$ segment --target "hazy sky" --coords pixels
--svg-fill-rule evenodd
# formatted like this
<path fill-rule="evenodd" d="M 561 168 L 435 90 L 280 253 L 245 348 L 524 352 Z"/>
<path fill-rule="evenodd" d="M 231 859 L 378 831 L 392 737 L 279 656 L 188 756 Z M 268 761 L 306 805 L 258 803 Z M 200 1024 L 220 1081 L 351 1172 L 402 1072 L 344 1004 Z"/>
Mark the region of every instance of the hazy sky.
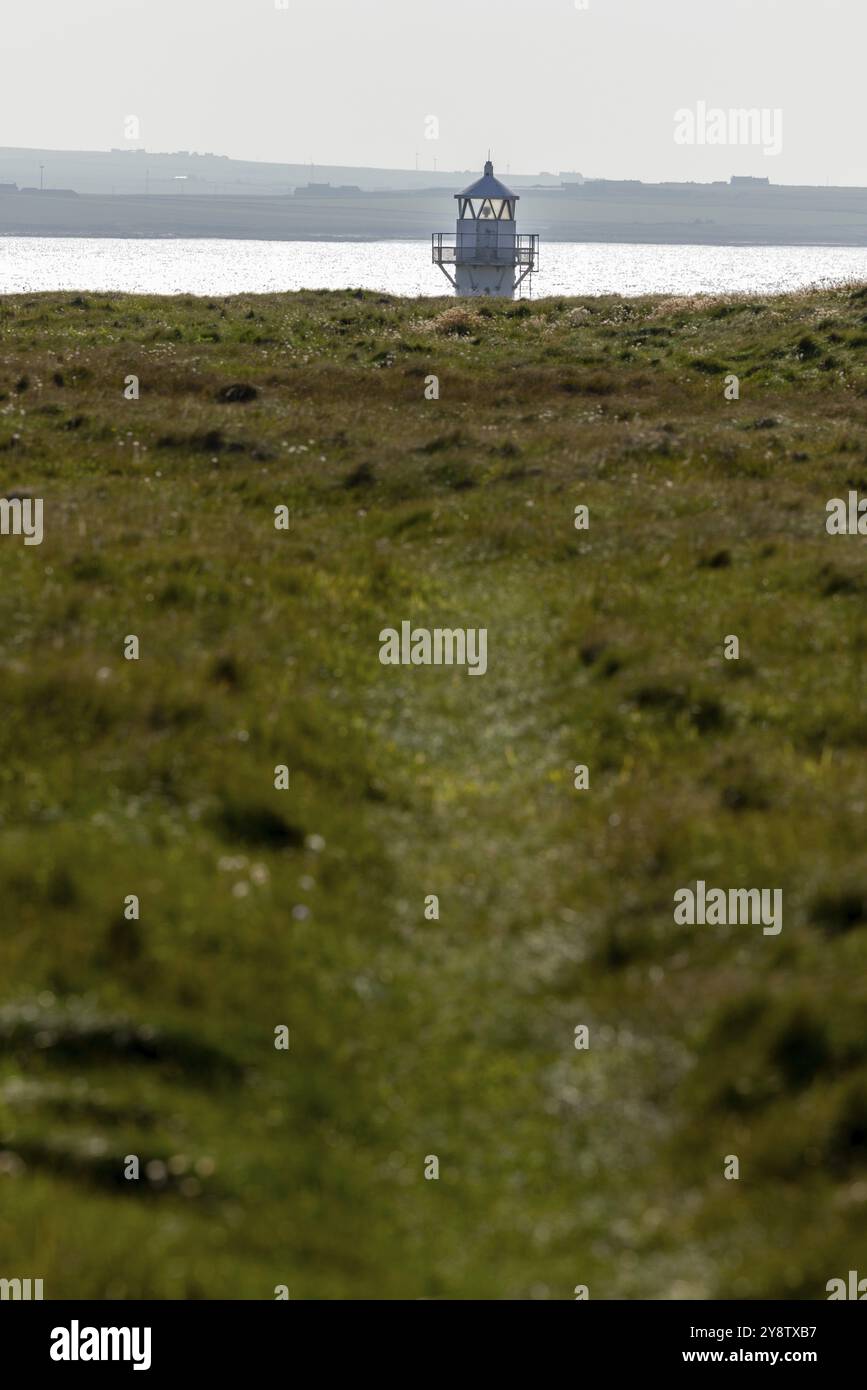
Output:
<path fill-rule="evenodd" d="M 522 0 L 285 0 L 216 0 L 1 0 L 3 66 L 0 81 L 0 145 L 99 150 L 136 142 L 155 152 L 183 149 L 257 159 L 406 167 L 477 168 L 491 145 L 501 172 L 578 171 L 595 176 L 710 180 L 738 173 L 769 175 L 774 182 L 867 183 L 867 121 L 865 117 L 867 0 L 586 0 Z M 674 139 L 674 112 L 702 101 L 710 108 L 764 108 L 782 111 L 782 152 L 769 158 L 757 146 L 678 145 Z M 133 114 L 141 122 L 141 140 L 125 141 L 123 120 Z M 439 121 L 439 139 L 425 139 L 428 116 Z"/>

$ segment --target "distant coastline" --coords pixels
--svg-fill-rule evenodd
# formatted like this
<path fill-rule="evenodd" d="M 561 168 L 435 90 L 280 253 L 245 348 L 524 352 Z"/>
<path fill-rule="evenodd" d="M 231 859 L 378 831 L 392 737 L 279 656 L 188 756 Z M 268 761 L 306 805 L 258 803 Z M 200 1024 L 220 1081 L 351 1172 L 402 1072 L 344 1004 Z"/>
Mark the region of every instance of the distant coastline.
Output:
<path fill-rule="evenodd" d="M 0 237 L 179 238 L 294 241 L 340 241 L 427 240 L 433 231 L 453 229 L 455 212 L 447 189 L 441 192 L 393 192 L 312 197 L 185 194 L 55 196 L 37 192 L 0 192 Z M 867 189 L 835 190 L 764 187 L 747 194 L 714 185 L 642 185 L 628 191 L 605 187 L 589 192 L 586 185 L 580 191 L 535 189 L 522 195 L 519 210 L 521 228 L 538 232 L 548 242 L 758 246 L 867 246 Z"/>
<path fill-rule="evenodd" d="M 454 196 L 469 180 L 472 172 L 366 169 L 336 166 L 269 165 L 180 152 L 172 156 L 138 150 L 89 152 L 0 149 L 0 236 L 332 241 L 426 240 L 432 232 L 454 230 Z M 859 247 L 867 245 L 867 188 L 776 185 L 765 179 L 733 176 L 728 183 L 663 183 L 585 178 L 579 173 L 508 176 L 520 198 L 518 211 L 521 230 L 538 232 L 548 242 L 690 245 Z"/>

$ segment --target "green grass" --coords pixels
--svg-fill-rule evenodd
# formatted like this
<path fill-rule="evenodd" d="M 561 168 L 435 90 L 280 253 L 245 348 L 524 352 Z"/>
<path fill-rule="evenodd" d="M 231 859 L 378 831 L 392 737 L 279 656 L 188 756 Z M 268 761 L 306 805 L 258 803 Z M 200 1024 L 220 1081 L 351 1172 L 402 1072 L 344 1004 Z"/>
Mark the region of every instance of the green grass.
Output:
<path fill-rule="evenodd" d="M 592 1298 L 825 1298 L 825 1283 L 863 1262 L 867 1227 L 867 939 L 864 540 L 825 534 L 826 500 L 867 486 L 867 289 L 852 286 L 777 299 L 586 299 L 472 306 L 347 292 L 207 300 L 53 295 L 0 299 L 0 486 L 45 498 L 45 543 L 1 536 L 0 931 L 0 1276 L 43 1277 L 46 1297 L 267 1298 L 283 1283 L 293 1298 L 566 1298 L 586 1283 Z M 378 632 L 406 619 L 420 626 L 488 627 L 488 674 L 380 666 Z M 784 930 L 675 926 L 673 892 L 701 877 L 715 885 L 783 888 Z M 233 383 L 257 388 L 247 404 L 217 399 Z M 590 791 L 572 789 L 574 764 L 590 765 Z M 274 530 L 276 505 L 292 508 L 292 531 Z M 740 636 L 741 661 L 722 659 L 727 634 Z M 273 790 L 275 765 L 290 766 L 290 791 Z M 124 920 L 126 895 L 141 896 L 141 920 Z M 140 637 L 140 661 L 123 660 L 124 637 Z M 726 374 L 740 376 L 740 401 L 724 400 Z M 424 920 L 424 898 L 440 895 L 440 921 Z M 726 1155 L 739 1155 L 740 1181 L 723 1179 Z M 590 531 L 573 528 L 577 504 L 590 506 Z M 440 1157 L 440 1182 L 423 1179 L 428 1154 Z M 290 1027 L 290 1052 L 272 1046 L 278 1024 Z M 129 1154 L 142 1161 L 140 1182 L 122 1176 Z M 572 1046 L 580 1023 L 591 1027 L 590 1051 Z M 140 377 L 141 399 L 123 399 L 127 375 Z M 428 374 L 440 377 L 440 400 L 423 397 Z"/>

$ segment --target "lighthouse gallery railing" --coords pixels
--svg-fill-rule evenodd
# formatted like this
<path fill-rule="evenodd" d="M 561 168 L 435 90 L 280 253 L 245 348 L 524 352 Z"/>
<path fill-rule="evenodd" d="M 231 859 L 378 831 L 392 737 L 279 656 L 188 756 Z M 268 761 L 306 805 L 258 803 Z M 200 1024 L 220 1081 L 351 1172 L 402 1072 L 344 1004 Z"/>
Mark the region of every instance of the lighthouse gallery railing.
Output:
<path fill-rule="evenodd" d="M 478 241 L 474 234 L 452 233 L 433 233 L 432 238 L 432 263 L 442 266 L 462 264 L 516 266 L 524 267 L 531 272 L 537 270 L 539 265 L 539 234 L 517 234 L 489 244 Z"/>

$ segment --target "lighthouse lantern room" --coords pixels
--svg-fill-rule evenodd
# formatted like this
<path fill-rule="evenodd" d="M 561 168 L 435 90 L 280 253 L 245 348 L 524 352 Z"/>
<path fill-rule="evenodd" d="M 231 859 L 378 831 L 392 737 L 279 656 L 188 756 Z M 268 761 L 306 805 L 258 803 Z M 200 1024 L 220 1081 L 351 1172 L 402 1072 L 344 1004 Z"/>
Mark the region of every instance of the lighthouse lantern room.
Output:
<path fill-rule="evenodd" d="M 512 298 L 516 289 L 539 267 L 539 238 L 537 234 L 516 234 L 516 205 L 519 197 L 494 176 L 493 165 L 490 158 L 485 165 L 483 177 L 455 196 L 458 203 L 458 215 L 455 234 L 433 233 L 433 262 L 439 266 L 455 288 L 457 295 L 472 297 L 492 296 Z"/>

